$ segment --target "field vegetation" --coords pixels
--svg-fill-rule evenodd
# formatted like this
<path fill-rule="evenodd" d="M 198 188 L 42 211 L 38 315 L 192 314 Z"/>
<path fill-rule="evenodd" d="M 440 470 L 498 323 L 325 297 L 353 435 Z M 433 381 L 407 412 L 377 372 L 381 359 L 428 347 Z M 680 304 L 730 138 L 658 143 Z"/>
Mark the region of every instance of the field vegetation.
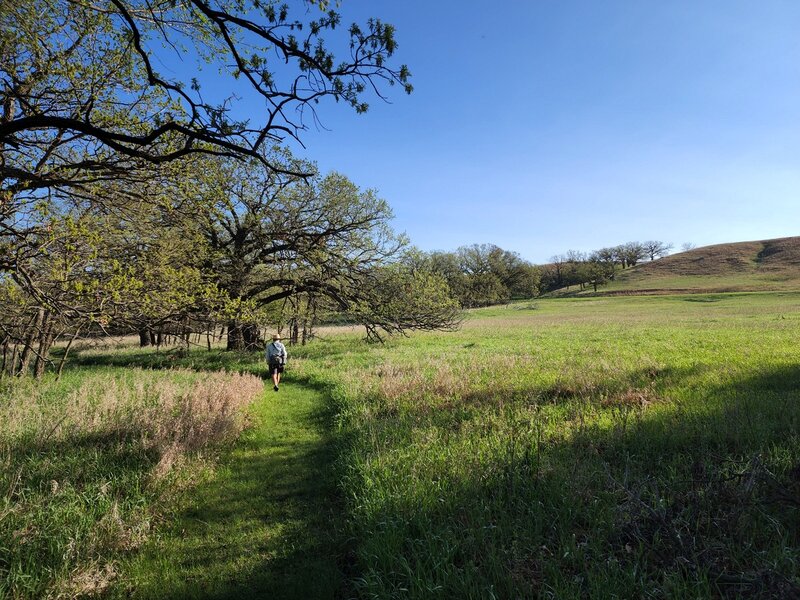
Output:
<path fill-rule="evenodd" d="M 336 390 L 341 431 L 353 442 L 343 459 L 347 474 L 342 483 L 358 551 L 357 594 L 362 597 L 535 597 L 554 598 L 795 597 L 798 593 L 798 503 L 800 460 L 798 389 L 800 381 L 796 347 L 799 297 L 795 294 L 742 294 L 543 301 L 475 312 L 459 334 L 415 336 L 383 348 L 361 351 L 337 341 L 321 348 L 308 365 L 326 379 L 343 363 Z"/>
<path fill-rule="evenodd" d="M 122 555 L 138 550 L 157 528 L 163 511 L 168 509 L 181 489 L 192 487 L 194 480 L 207 470 L 219 446 L 236 438 L 246 424 L 244 408 L 262 392 L 262 380 L 254 376 L 220 372 L 201 375 L 191 370 L 92 369 L 72 369 L 60 380 L 49 374 L 41 380 L 6 378 L 0 380 L 0 539 L 0 597 L 19 598 L 78 597 L 104 592 L 116 576 L 116 564 Z"/>
<path fill-rule="evenodd" d="M 224 454 L 219 477 L 163 466 L 184 427 L 177 398 L 204 398 L 223 383 L 242 404 L 260 388 L 245 376 L 198 377 L 198 370 L 260 371 L 259 355 L 201 350 L 178 354 L 145 349 L 79 351 L 61 383 L 35 386 L 23 379 L 7 384 L 3 431 L 6 470 L 3 541 L 11 597 L 37 597 L 42 590 L 70 595 L 90 581 L 113 596 L 204 597 L 202 590 L 264 590 L 296 598 L 309 591 L 293 564 L 316 565 L 330 585 L 314 588 L 320 597 L 539 597 L 546 598 L 795 597 L 799 594 L 800 374 L 796 347 L 800 302 L 797 292 L 540 300 L 472 311 L 459 333 L 419 333 L 381 345 L 365 344 L 356 331 L 331 329 L 312 344 L 291 348 L 292 364 L 283 390 L 247 410 L 253 427 L 232 454 Z M 258 501 L 215 526 L 220 503 L 251 496 Z M 176 521 L 167 524 L 153 516 L 171 506 Z M 304 418 L 329 441 L 296 427 Z M 243 422 L 237 417 L 225 431 L 235 434 Z M 281 399 L 289 413 L 268 409 Z M 251 572 L 246 586 L 231 583 Z M 128 394 L 130 401 L 102 400 Z M 130 411 L 134 404 L 156 412 Z M 122 364 L 147 368 L 122 371 Z M 305 548 L 298 555 L 280 548 Z M 188 451 L 199 444 L 180 442 Z"/>
<path fill-rule="evenodd" d="M 614 280 L 601 288 L 600 293 L 677 293 L 797 290 L 800 285 L 800 238 L 795 237 L 771 240 L 722 244 L 695 249 L 641 264 L 618 273 Z"/>

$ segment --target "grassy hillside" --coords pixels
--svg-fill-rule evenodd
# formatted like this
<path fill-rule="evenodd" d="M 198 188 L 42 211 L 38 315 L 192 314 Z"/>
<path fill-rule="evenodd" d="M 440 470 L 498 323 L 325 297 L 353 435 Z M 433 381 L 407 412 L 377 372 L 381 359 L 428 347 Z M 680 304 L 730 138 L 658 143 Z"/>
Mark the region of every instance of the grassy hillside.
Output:
<path fill-rule="evenodd" d="M 800 290 L 800 236 L 770 240 L 714 245 L 676 254 L 651 262 L 644 263 L 619 273 L 615 281 L 601 288 L 598 292 L 607 294 L 676 292 L 680 293 L 785 290 Z"/>

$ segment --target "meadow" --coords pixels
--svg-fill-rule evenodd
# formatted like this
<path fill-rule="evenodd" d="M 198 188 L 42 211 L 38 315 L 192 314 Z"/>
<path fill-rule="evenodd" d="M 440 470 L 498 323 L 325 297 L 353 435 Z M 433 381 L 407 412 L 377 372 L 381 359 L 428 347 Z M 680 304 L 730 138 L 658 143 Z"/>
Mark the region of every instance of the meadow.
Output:
<path fill-rule="evenodd" d="M 4 468 L 0 566 L 9 581 L 0 596 L 37 597 L 30 589 L 57 597 L 76 589 L 77 560 L 69 554 L 72 527 L 83 527 L 84 561 L 98 578 L 111 555 L 115 571 L 101 592 L 114 597 L 222 597 L 226 577 L 275 569 L 286 575 L 264 583 L 275 597 L 303 597 L 290 563 L 318 552 L 317 574 L 334 582 L 316 591 L 317 597 L 404 598 L 800 598 L 800 438 L 800 293 L 775 292 L 538 300 L 472 311 L 459 332 L 416 334 L 380 345 L 365 344 L 358 332 L 331 329 L 307 346 L 290 348 L 290 368 L 281 394 L 249 392 L 235 410 L 251 423 L 236 443 L 239 425 L 226 429 L 227 451 L 207 452 L 222 443 L 211 439 L 175 454 L 185 463 L 202 462 L 207 472 L 187 469 L 151 444 L 153 419 L 139 419 L 133 429 L 119 426 L 121 409 L 108 410 L 107 426 L 53 427 L 63 413 L 63 392 L 40 392 L 34 408 L 24 406 L 26 381 L 3 382 L 2 441 Z M 189 380 L 206 371 L 261 372 L 260 356 L 196 349 L 184 356 L 147 349 L 78 351 L 65 378 L 75 390 L 89 376 L 141 379 Z M 214 553 L 196 557 L 203 531 L 187 531 L 186 523 L 210 518 L 168 507 L 205 505 L 226 471 L 237 474 L 239 490 L 245 477 L 296 488 L 260 498 L 265 504 L 241 509 L 258 527 L 232 527 L 235 543 L 214 536 Z M 124 527 L 113 543 L 97 545 L 112 519 L 86 510 L 98 498 L 107 497 L 111 516 L 139 513 L 143 528 Z M 62 482 L 69 481 L 69 507 L 84 501 L 79 525 L 56 510 Z M 296 474 L 307 469 L 314 477 L 294 479 L 262 475 L 283 462 Z M 102 457 L 106 482 L 76 478 Z M 261 552 L 255 565 L 244 560 L 248 531 Z M 279 552 L 264 540 L 285 540 L 305 552 Z M 51 414 L 32 425 L 18 415 Z M 294 426 L 313 422 L 316 438 Z M 250 577 L 247 588 L 256 598 L 260 582 Z M 136 402 L 155 406 L 152 395 L 141 394 Z M 276 510 L 288 497 L 294 512 Z M 168 513 L 178 524 L 149 516 Z M 187 572 L 195 587 L 184 590 Z"/>
<path fill-rule="evenodd" d="M 327 369 L 348 365 L 338 381 L 339 425 L 351 440 L 343 485 L 358 549 L 360 576 L 355 586 L 361 597 L 635 598 L 798 597 L 800 479 L 798 294 L 705 295 L 543 301 L 475 312 L 458 334 L 417 336 L 366 353 L 319 359 Z"/>
<path fill-rule="evenodd" d="M 116 559 L 141 549 L 183 490 L 192 489 L 214 461 L 213 450 L 237 437 L 247 424 L 245 407 L 262 392 L 262 380 L 254 376 L 218 372 L 206 375 L 183 369 L 164 371 L 106 367 L 70 369 L 61 381 L 49 374 L 41 381 L 24 378 L 0 380 L 0 551 L 0 598 L 58 598 L 91 597 L 105 592 L 116 578 Z"/>

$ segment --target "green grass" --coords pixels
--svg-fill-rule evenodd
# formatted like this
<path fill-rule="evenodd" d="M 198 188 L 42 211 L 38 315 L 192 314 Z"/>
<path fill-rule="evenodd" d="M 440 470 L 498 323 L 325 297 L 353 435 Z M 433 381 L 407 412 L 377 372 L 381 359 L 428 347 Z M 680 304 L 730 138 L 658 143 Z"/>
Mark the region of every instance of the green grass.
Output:
<path fill-rule="evenodd" d="M 170 485 L 145 540 L 128 559 L 112 555 L 116 577 L 107 593 L 112 597 L 146 597 L 579 598 L 794 598 L 800 590 L 800 293 L 777 292 L 551 299 L 472 311 L 460 332 L 415 334 L 380 346 L 363 344 L 358 334 L 330 334 L 303 348 L 290 348 L 290 378 L 279 394 L 271 392 L 251 407 L 251 427 L 219 460 Z M 74 373 L 120 369 L 123 365 L 262 372 L 261 356 L 197 350 L 187 355 L 133 349 L 78 352 Z M 43 490 L 50 475 L 39 458 L 31 467 Z M 116 498 L 136 497 L 123 487 L 141 485 L 141 479 L 121 479 Z M 63 461 L 85 461 L 79 447 L 63 447 Z"/>
<path fill-rule="evenodd" d="M 717 595 L 778 597 L 798 589 L 798 502 L 800 463 L 800 369 L 796 347 L 800 298 L 793 293 L 539 301 L 537 310 L 512 308 L 477 311 L 459 334 L 423 334 L 348 358 L 353 370 L 340 380 L 340 425 L 355 440 L 346 459 L 349 471 L 344 482 L 357 549 L 359 594 L 364 597 L 609 597 L 709 597 Z"/>
<path fill-rule="evenodd" d="M 241 424 L 235 409 L 263 387 L 258 379 L 232 377 L 222 374 L 201 376 L 191 371 L 155 371 L 77 368 L 69 370 L 60 382 L 49 374 L 44 380 L 6 379 L 0 381 L 0 525 L 0 598 L 74 597 L 103 592 L 115 580 L 118 558 L 143 546 L 163 510 L 171 505 L 178 490 L 192 485 L 192 478 L 207 468 L 216 446 L 234 436 Z"/>
<path fill-rule="evenodd" d="M 332 442 L 326 428 L 328 416 L 321 391 L 288 378 L 279 393 L 269 391 L 251 410 L 252 425 L 234 448 L 221 458 L 220 466 L 172 512 L 156 538 L 139 555 L 120 567 L 124 574 L 114 594 L 126 598 L 332 598 L 345 583 L 338 560 L 347 553 L 340 539 L 341 527 L 336 526 L 339 511 Z"/>

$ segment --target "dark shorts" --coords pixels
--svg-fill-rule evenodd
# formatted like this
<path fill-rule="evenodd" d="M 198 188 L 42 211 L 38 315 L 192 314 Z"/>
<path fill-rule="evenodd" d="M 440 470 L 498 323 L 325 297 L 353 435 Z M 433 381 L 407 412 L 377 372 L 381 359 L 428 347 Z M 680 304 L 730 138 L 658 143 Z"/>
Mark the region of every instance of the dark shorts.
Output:
<path fill-rule="evenodd" d="M 283 373 L 284 371 L 284 365 L 280 363 L 271 363 L 273 362 L 269 363 L 269 374 L 271 375 L 276 372 L 279 373 Z"/>

